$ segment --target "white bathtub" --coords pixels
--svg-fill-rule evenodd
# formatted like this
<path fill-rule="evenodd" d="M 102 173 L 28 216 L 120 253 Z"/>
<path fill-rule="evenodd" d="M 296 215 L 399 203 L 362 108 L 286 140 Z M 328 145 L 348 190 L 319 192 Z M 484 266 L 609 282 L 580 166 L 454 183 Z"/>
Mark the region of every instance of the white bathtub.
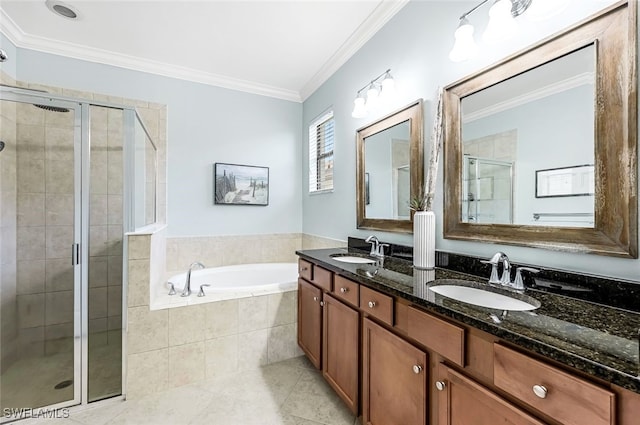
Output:
<path fill-rule="evenodd" d="M 228 299 L 239 298 L 285 292 L 297 289 L 298 263 L 257 263 L 218 267 L 198 270 L 193 270 L 191 274 L 191 295 L 187 297 L 180 297 L 186 282 L 186 272 L 170 277 L 163 291 L 167 295 L 159 294 L 158 302 L 170 306 L 184 305 Z M 205 297 L 197 297 L 202 284 L 211 285 L 204 288 Z M 176 291 L 175 295 L 167 296 L 172 283 Z"/>

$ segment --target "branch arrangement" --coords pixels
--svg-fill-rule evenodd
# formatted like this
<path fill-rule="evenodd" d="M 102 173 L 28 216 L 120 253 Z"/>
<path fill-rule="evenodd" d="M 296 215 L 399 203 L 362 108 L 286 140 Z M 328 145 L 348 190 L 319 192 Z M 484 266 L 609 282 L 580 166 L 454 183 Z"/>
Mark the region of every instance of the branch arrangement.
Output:
<path fill-rule="evenodd" d="M 431 137 L 432 144 L 427 177 L 426 182 L 426 189 L 423 196 L 423 211 L 432 211 L 433 198 L 435 197 L 436 184 L 438 169 L 440 151 L 442 146 L 443 128 L 443 88 L 438 88 L 438 97 L 435 117 Z"/>

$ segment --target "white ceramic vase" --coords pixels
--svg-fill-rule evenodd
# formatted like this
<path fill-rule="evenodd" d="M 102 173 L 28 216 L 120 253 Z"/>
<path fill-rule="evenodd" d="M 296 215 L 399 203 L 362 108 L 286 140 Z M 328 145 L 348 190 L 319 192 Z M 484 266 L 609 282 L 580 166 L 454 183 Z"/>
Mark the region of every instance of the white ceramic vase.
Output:
<path fill-rule="evenodd" d="M 435 215 L 433 211 L 417 211 L 414 215 L 414 233 L 413 256 L 413 263 L 416 268 L 421 269 L 433 269 L 435 266 Z"/>

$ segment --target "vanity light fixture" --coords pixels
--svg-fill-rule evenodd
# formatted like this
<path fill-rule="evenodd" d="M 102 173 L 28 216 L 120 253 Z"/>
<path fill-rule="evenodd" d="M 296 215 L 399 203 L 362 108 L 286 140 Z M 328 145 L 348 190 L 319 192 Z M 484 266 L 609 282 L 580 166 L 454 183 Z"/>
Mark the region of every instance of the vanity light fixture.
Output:
<path fill-rule="evenodd" d="M 571 0 L 492 0 L 493 2 L 489 10 L 489 22 L 483 36 L 483 40 L 488 43 L 493 43 L 511 37 L 517 32 L 518 26 L 515 18 L 523 14 L 532 20 L 538 20 L 545 19 L 559 13 L 564 10 Z M 449 55 L 450 61 L 459 62 L 469 59 L 477 53 L 477 47 L 473 36 L 474 28 L 467 17 L 490 0 L 483 0 L 461 16 L 459 25 L 454 34 L 455 40 L 454 46 Z"/>
<path fill-rule="evenodd" d="M 382 102 L 389 97 L 395 92 L 395 82 L 391 74 L 391 69 L 387 69 L 387 70 L 372 80 L 360 89 L 358 91 L 354 103 L 354 108 L 352 112 L 352 117 L 357 118 L 364 118 L 368 112 L 377 107 Z M 363 93 L 366 88 L 366 99 Z"/>

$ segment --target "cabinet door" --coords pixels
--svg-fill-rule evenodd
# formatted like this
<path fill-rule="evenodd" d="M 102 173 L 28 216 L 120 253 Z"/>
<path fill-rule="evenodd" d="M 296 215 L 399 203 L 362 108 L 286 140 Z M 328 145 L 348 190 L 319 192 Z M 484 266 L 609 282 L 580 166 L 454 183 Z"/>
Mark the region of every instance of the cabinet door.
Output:
<path fill-rule="evenodd" d="M 426 353 L 422 351 L 368 319 L 364 319 L 363 324 L 363 420 L 365 425 L 417 425 L 426 424 L 427 386 L 427 371 L 428 363 Z"/>
<path fill-rule="evenodd" d="M 444 365 L 440 365 L 436 383 L 438 402 L 438 425 L 493 425 L 497 424 L 508 425 L 544 425 L 544 423 L 512 405 L 488 389 L 478 384 Z"/>
<path fill-rule="evenodd" d="M 322 339 L 322 291 L 318 288 L 301 279 L 298 279 L 298 344 L 305 353 L 313 365 L 320 370 L 321 367 Z"/>
<path fill-rule="evenodd" d="M 323 376 L 345 402 L 354 414 L 358 414 L 358 388 L 359 366 L 359 312 L 329 295 L 325 295 L 324 299 L 323 322 L 324 329 L 323 350 Z"/>

